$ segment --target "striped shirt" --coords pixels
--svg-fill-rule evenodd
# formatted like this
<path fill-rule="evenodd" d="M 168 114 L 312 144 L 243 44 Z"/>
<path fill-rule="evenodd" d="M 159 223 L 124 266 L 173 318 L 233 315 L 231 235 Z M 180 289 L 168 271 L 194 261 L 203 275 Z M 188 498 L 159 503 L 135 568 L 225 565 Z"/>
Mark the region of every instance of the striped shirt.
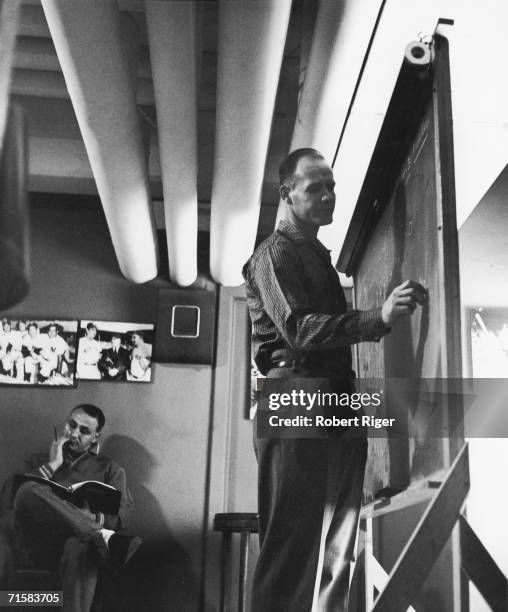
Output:
<path fill-rule="evenodd" d="M 331 262 L 330 253 L 317 238 L 305 236 L 293 225 L 285 220 L 280 222 L 277 230 L 258 247 L 243 269 L 248 303 L 252 325 L 252 351 L 255 362 L 261 372 L 266 374 L 272 363 L 281 360 L 292 360 L 317 366 L 340 376 L 351 376 L 352 359 L 350 345 L 363 341 L 377 341 L 390 330 L 384 324 L 381 317 L 381 307 L 366 311 L 348 310 L 344 294 L 338 275 Z"/>

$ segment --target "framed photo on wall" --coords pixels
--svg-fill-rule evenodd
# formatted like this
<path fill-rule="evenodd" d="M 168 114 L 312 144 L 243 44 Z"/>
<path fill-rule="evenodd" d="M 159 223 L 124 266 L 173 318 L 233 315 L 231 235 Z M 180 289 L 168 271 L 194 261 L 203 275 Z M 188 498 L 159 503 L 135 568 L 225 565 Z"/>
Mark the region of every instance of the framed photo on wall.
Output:
<path fill-rule="evenodd" d="M 78 321 L 44 318 L 36 319 L 13 315 L 2 319 L 0 334 L 0 384 L 7 385 L 46 385 L 66 387 L 73 386 L 75 382 L 75 367 Z"/>
<path fill-rule="evenodd" d="M 115 322 L 108 321 L 82 320 L 79 325 L 79 337 L 76 372 L 77 378 L 81 380 L 115 382 L 152 382 L 152 352 L 155 330 L 154 325 L 149 323 Z"/>

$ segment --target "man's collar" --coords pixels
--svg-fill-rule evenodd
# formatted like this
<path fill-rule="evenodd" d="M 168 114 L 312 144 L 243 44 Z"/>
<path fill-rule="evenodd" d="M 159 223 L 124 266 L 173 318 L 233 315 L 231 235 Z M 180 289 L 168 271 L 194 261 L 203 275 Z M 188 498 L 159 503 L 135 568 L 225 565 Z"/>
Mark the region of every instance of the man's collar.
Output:
<path fill-rule="evenodd" d="M 331 251 L 324 246 L 317 238 L 307 236 L 300 231 L 296 226 L 283 218 L 279 223 L 277 230 L 293 241 L 297 245 L 308 244 L 315 248 L 317 251 L 329 261 Z"/>
<path fill-rule="evenodd" d="M 63 451 L 70 457 L 72 457 L 72 461 L 82 457 L 88 454 L 97 454 L 97 442 L 91 444 L 88 448 L 82 451 L 78 452 L 73 451 L 71 447 L 64 445 Z"/>
<path fill-rule="evenodd" d="M 71 447 L 67 446 L 68 447 L 64 448 L 64 452 L 70 457 L 72 457 L 73 460 L 86 454 L 90 451 L 91 446 L 90 445 L 87 449 L 80 451 L 74 451 Z"/>

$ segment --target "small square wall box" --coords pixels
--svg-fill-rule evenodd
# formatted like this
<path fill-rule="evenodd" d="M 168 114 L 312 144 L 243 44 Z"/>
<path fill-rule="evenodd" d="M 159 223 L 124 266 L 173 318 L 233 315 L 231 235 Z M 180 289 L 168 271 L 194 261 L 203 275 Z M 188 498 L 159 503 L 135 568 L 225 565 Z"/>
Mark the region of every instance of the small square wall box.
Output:
<path fill-rule="evenodd" d="M 171 289 L 159 289 L 155 352 L 154 361 L 161 363 L 178 363 L 211 364 L 213 360 L 213 352 L 215 329 L 216 307 L 216 292 L 205 290 Z"/>

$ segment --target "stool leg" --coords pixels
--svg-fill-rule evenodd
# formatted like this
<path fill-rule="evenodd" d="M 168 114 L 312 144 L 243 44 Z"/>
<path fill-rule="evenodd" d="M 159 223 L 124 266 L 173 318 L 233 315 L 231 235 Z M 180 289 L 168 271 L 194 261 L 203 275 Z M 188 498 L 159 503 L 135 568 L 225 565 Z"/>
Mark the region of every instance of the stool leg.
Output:
<path fill-rule="evenodd" d="M 239 588 L 238 599 L 238 608 L 239 612 L 244 612 L 246 604 L 247 578 L 248 557 L 250 536 L 250 532 L 246 530 L 241 531 L 240 554 Z"/>
<path fill-rule="evenodd" d="M 231 569 L 231 532 L 223 532 L 222 540 L 221 563 L 222 567 L 221 578 L 221 612 L 227 612 L 227 603 L 229 599 L 229 595 L 228 591 L 230 587 Z"/>

